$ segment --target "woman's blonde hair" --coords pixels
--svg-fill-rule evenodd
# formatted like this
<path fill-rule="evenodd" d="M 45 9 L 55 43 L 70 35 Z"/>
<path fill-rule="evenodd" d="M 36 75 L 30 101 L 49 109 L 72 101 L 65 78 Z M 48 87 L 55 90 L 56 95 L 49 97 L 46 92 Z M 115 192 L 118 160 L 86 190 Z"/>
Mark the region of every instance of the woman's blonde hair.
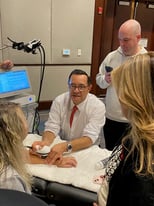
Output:
<path fill-rule="evenodd" d="M 0 102 L 0 174 L 6 171 L 6 170 L 8 166 L 12 166 L 18 173 L 21 177 L 27 186 L 30 188 L 31 182 L 31 178 L 26 169 L 25 164 L 25 158 L 24 153 L 23 140 L 25 137 L 25 132 L 24 123 L 19 114 L 22 110 L 18 104 L 9 102 L 10 103 L 4 102 Z"/>
<path fill-rule="evenodd" d="M 126 62 L 118 68 L 112 72 L 112 82 L 115 88 L 120 102 L 122 106 L 126 111 L 126 116 L 130 122 L 131 126 L 130 134 L 125 137 L 121 142 L 125 145 L 126 141 L 129 139 L 132 144 L 131 148 L 128 155 L 133 154 L 135 149 L 137 149 L 138 153 L 139 162 L 135 161 L 135 172 L 139 174 L 150 174 L 154 175 L 153 163 L 154 159 L 154 52 L 148 52 L 148 53 L 136 55 L 136 56 L 131 58 Z"/>

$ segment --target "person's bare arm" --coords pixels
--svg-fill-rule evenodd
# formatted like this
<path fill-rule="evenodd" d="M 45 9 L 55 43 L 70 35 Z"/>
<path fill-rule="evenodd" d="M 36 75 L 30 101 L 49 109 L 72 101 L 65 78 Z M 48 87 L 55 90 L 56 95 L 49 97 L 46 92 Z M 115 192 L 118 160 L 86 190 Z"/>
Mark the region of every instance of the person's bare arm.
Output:
<path fill-rule="evenodd" d="M 49 146 L 54 141 L 55 137 L 54 133 L 47 131 L 46 130 L 43 134 L 42 139 L 41 141 L 34 141 L 32 145 L 32 149 L 35 153 L 36 151 L 37 150 L 43 148 L 45 146 Z"/>
<path fill-rule="evenodd" d="M 33 154 L 32 155 L 31 150 L 29 150 L 25 149 L 24 151 L 26 155 L 26 163 L 33 164 L 46 164 L 46 163 L 45 159 L 43 159 L 39 156 L 35 154 Z"/>
<path fill-rule="evenodd" d="M 50 164 L 54 164 L 54 162 L 55 162 L 62 156 L 64 152 L 67 152 L 67 146 L 68 142 L 61 142 L 63 143 L 59 143 L 55 145 L 51 148 L 51 150 L 46 159 L 49 165 Z M 88 137 L 79 137 L 81 138 L 77 138 L 70 141 L 69 142 L 72 146 L 72 151 L 76 151 L 84 149 L 89 147 L 93 144 L 91 139 Z"/>
<path fill-rule="evenodd" d="M 55 138 L 55 134 L 54 133 L 49 131 L 45 131 L 42 136 L 42 140 L 45 144 L 46 142 L 46 146 L 47 144 L 48 146 L 53 142 Z"/>
<path fill-rule="evenodd" d="M 88 137 L 84 136 L 82 137 L 81 137 L 74 139 L 70 141 L 69 142 L 72 146 L 72 151 L 76 151 L 84 149 L 90 147 L 93 143 L 91 139 Z M 65 152 L 67 152 L 67 146 L 68 142 L 63 142 L 61 143 L 59 143 L 55 145 L 51 148 L 51 151 L 57 151 L 62 154 Z"/>
<path fill-rule="evenodd" d="M 29 153 L 28 163 L 31 164 L 47 164 L 46 160 L 36 155 L 32 154 Z"/>
<path fill-rule="evenodd" d="M 75 167 L 77 166 L 77 162 L 75 158 L 70 156 L 71 157 L 63 157 L 60 159 L 56 161 L 55 161 L 53 165 L 56 165 L 57 167 L 68 168 Z M 31 150 L 25 150 L 26 154 L 26 162 L 30 164 L 48 164 L 47 160 L 45 159 L 47 158 L 42 159 L 40 156 L 32 154 L 30 151 Z"/>
<path fill-rule="evenodd" d="M 74 140 L 70 141 L 72 146 L 72 151 L 76 151 L 84 149 L 89 147 L 92 146 L 93 143 L 90 137 L 89 137 L 84 136 L 79 138 L 73 139 Z"/>

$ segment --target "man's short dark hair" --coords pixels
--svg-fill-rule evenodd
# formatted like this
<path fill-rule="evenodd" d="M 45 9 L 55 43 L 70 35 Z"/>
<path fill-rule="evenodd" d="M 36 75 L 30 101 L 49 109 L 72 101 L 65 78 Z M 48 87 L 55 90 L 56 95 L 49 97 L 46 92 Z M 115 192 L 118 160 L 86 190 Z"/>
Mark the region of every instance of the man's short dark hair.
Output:
<path fill-rule="evenodd" d="M 88 85 L 91 85 L 92 83 L 90 76 L 84 71 L 79 69 L 74 69 L 70 74 L 68 78 L 68 85 L 70 81 L 72 75 L 83 75 L 87 76 L 87 81 Z"/>

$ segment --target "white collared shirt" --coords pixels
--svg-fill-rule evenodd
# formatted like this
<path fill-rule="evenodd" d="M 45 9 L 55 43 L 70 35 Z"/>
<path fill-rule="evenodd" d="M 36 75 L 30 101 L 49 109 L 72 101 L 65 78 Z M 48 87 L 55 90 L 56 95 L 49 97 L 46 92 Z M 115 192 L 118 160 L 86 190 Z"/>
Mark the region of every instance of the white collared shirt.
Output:
<path fill-rule="evenodd" d="M 74 105 L 70 98 L 69 93 L 70 92 L 66 92 L 56 97 L 52 104 L 50 109 L 48 121 L 45 124 L 45 131 L 50 131 L 54 133 L 57 137 L 58 135 L 64 140 L 68 140 L 68 141 L 79 137 L 86 136 L 90 137 L 92 139 L 93 143 L 95 143 L 99 136 L 101 128 L 102 128 L 105 122 L 105 104 L 94 95 L 89 93 L 84 101 L 78 105 L 78 109 L 75 113 L 71 129 L 70 126 L 69 121 L 72 109 Z"/>

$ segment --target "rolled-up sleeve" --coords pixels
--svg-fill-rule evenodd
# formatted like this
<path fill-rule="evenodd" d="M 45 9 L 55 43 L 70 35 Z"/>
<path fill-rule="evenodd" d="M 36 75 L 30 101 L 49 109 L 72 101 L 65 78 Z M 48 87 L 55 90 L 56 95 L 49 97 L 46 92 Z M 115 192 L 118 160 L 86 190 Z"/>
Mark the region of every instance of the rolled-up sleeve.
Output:
<path fill-rule="evenodd" d="M 60 110 L 61 110 L 59 102 L 58 103 L 57 99 L 55 99 L 52 104 L 50 110 L 48 119 L 45 123 L 45 131 L 49 131 L 54 133 L 55 135 L 56 136 L 57 136 L 60 130 L 61 120 L 61 114 Z"/>
<path fill-rule="evenodd" d="M 105 123 L 105 107 L 104 103 L 100 100 L 96 98 L 97 99 L 93 99 L 93 103 L 92 101 L 93 106 L 88 105 L 86 109 L 87 114 L 87 118 L 88 120 L 86 125 L 83 131 L 83 136 L 87 136 L 90 137 L 94 144 L 98 138 L 100 134 L 101 130 Z"/>

